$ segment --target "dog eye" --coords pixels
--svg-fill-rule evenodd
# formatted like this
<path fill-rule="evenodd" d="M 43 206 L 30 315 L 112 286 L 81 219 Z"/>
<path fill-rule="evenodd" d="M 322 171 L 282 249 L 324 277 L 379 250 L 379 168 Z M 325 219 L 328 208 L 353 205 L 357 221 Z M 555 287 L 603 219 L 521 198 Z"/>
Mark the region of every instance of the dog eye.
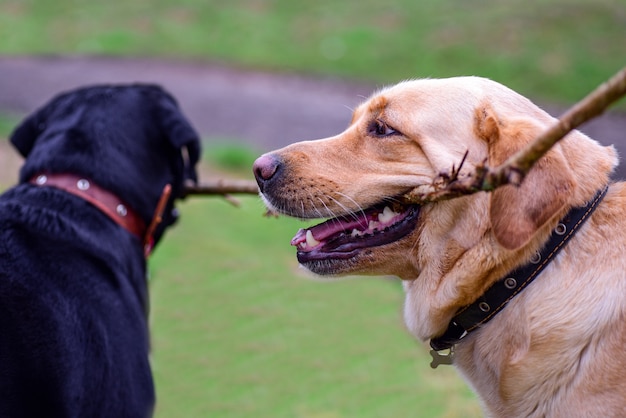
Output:
<path fill-rule="evenodd" d="M 379 120 L 374 120 L 371 125 L 368 132 L 372 135 L 381 137 L 384 136 L 388 136 L 393 135 L 398 133 L 397 131 L 390 127 L 385 123 Z"/>

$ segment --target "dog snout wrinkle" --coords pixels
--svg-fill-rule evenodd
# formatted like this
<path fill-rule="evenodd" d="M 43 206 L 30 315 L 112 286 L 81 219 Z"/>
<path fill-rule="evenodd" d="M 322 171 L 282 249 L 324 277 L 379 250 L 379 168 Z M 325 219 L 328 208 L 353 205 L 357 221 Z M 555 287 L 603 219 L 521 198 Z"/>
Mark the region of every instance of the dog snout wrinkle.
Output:
<path fill-rule="evenodd" d="M 273 179 L 281 166 L 281 162 L 279 158 L 272 154 L 265 154 L 256 160 L 253 165 L 253 171 L 257 182 L 261 191 L 263 191 L 265 186 Z"/>

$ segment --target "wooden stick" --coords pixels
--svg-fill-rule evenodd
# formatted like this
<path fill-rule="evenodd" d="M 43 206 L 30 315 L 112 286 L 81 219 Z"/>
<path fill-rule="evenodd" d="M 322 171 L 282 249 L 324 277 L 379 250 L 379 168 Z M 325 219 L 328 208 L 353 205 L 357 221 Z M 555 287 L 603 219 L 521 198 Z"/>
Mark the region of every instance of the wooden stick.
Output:
<path fill-rule="evenodd" d="M 575 128 L 601 114 L 612 104 L 626 94 L 626 66 L 616 74 L 571 108 L 552 126 L 527 146 L 494 169 L 488 167 L 486 163 L 477 166 L 474 172 L 463 178 L 457 177 L 461 167 L 452 169 L 452 174 L 442 174 L 434 180 L 429 191 L 411 191 L 404 196 L 406 202 L 419 204 L 458 197 L 482 191 L 491 191 L 505 184 L 511 184 L 519 186 L 534 164 L 555 144 Z"/>
<path fill-rule="evenodd" d="M 215 180 L 204 182 L 196 186 L 186 186 L 183 192 L 182 198 L 189 196 L 207 196 L 216 195 L 245 194 L 258 194 L 259 190 L 256 182 L 249 180 L 219 179 Z"/>

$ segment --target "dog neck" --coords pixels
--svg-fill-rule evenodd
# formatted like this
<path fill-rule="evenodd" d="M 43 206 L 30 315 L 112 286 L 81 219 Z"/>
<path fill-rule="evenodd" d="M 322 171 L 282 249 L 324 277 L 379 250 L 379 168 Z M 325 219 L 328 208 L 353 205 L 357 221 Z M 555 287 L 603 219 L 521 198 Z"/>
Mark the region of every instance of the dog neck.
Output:
<path fill-rule="evenodd" d="M 93 205 L 124 229 L 141 240 L 144 248 L 144 255 L 148 257 L 154 245 L 153 235 L 162 218 L 162 214 L 171 193 L 171 185 L 166 185 L 159 201 L 152 221 L 148 227 L 140 216 L 133 209 L 114 194 L 83 177 L 72 174 L 53 174 L 47 173 L 33 176 L 30 181 L 32 185 L 54 187 L 79 197 Z"/>
<path fill-rule="evenodd" d="M 431 367 L 435 368 L 441 364 L 452 364 L 454 346 L 472 332 L 489 321 L 503 309 L 509 301 L 523 290 L 535 279 L 566 244 L 593 212 L 608 190 L 608 186 L 599 191 L 596 195 L 586 206 L 574 208 L 562 219 L 545 245 L 527 264 L 517 268 L 495 283 L 479 298 L 473 303 L 459 310 L 452 319 L 443 335 L 430 340 L 432 360 Z M 445 350 L 450 350 L 449 354 L 439 353 Z"/>

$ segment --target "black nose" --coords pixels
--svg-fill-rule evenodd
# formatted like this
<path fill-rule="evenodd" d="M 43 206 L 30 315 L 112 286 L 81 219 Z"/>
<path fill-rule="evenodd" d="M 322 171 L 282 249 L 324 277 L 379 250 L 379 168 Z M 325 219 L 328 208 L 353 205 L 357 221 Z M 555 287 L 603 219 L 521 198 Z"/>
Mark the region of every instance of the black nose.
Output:
<path fill-rule="evenodd" d="M 253 165 L 253 171 L 257 182 L 262 193 L 265 186 L 275 175 L 279 169 L 281 164 L 279 158 L 272 154 L 264 154 L 255 161 Z"/>

